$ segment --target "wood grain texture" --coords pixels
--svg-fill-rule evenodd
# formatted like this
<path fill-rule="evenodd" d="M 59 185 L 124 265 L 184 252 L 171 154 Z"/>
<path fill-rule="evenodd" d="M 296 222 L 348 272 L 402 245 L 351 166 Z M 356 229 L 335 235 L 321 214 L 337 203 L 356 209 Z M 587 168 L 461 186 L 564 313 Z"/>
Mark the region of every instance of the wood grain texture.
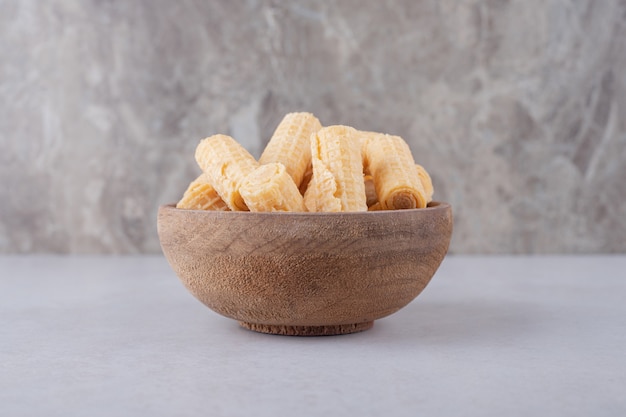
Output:
<path fill-rule="evenodd" d="M 446 203 L 434 202 L 426 209 L 353 213 L 277 213 L 217 212 L 175 209 L 172 205 L 160 206 L 158 216 L 158 231 L 163 251 L 173 269 L 190 292 L 212 310 L 241 322 L 249 329 L 270 333 L 307 335 L 322 334 L 339 334 L 365 330 L 375 320 L 393 313 L 412 301 L 426 286 L 439 266 L 449 247 L 453 223 L 451 207 Z"/>

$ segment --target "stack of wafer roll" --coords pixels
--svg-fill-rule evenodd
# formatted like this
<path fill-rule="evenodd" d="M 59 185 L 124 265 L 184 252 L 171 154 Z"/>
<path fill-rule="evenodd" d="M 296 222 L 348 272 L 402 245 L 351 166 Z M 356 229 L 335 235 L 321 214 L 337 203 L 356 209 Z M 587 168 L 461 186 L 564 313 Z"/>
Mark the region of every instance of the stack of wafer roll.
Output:
<path fill-rule="evenodd" d="M 218 134 L 202 140 L 196 149 L 195 158 L 203 173 L 190 184 L 176 207 L 181 209 L 271 212 L 350 212 L 424 208 L 432 201 L 433 189 L 432 181 L 427 171 L 415 162 L 407 143 L 400 137 L 381 133 L 360 131 L 348 126 L 339 125 L 323 127 L 312 113 L 288 113 L 280 122 L 258 161 L 231 136 Z"/>

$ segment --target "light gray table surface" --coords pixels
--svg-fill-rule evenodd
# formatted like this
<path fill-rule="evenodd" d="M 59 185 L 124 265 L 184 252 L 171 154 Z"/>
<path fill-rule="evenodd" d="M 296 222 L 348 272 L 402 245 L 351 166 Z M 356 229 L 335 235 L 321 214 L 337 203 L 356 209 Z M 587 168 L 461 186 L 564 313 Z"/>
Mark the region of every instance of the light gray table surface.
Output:
<path fill-rule="evenodd" d="M 401 311 L 377 322 L 372 330 L 352 335 L 310 338 L 264 335 L 245 330 L 232 321 L 213 313 L 189 295 L 162 257 L 96 257 L 0 256 L 0 416 L 337 416 L 626 416 L 626 256 L 563 257 L 447 257 L 425 292 Z"/>

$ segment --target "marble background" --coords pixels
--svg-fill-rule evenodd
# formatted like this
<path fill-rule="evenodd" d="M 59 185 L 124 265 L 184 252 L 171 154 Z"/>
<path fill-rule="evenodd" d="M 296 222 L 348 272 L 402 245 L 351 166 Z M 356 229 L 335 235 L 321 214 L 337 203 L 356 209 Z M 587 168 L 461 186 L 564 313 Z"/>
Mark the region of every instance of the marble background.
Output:
<path fill-rule="evenodd" d="M 257 156 L 284 112 L 303 110 L 314 112 L 324 124 L 349 124 L 358 128 L 399 134 L 409 142 L 415 156 L 433 175 L 436 199 L 452 202 L 456 226 L 451 251 L 457 253 L 626 253 L 626 0 L 545 0 L 245 1 L 0 0 L 0 253 L 159 253 L 155 223 L 157 205 L 177 200 L 198 171 L 192 153 L 200 138 L 219 132 L 233 135 Z"/>

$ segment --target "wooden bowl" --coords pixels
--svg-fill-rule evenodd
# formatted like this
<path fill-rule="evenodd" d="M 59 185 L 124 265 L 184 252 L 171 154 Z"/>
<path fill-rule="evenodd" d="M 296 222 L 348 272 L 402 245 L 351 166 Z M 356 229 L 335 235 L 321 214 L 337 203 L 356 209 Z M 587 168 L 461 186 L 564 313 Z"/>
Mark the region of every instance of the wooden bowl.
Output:
<path fill-rule="evenodd" d="M 205 211 L 177 209 L 172 205 L 160 206 L 158 214 L 158 231 L 163 251 L 171 266 L 188 290 L 199 300 L 217 313 L 239 321 L 244 328 L 266 333 L 292 335 L 330 335 L 351 333 L 369 329 L 375 320 L 394 313 L 414 299 L 428 284 L 447 252 L 452 232 L 453 221 L 450 204 L 434 202 L 424 209 L 351 213 L 264 213 Z"/>

